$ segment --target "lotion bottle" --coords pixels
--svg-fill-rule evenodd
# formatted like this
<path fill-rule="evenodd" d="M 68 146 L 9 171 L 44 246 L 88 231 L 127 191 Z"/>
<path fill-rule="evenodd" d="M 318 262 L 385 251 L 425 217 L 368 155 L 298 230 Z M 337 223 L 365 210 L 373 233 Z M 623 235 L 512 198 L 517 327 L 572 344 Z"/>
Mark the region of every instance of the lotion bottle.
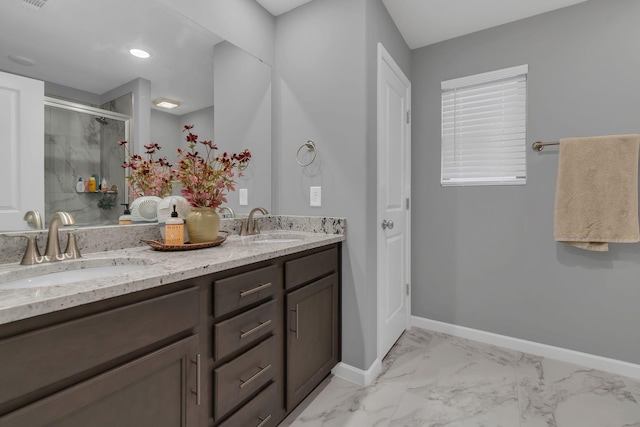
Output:
<path fill-rule="evenodd" d="M 94 176 L 91 176 L 89 179 L 88 192 L 96 192 L 97 189 L 96 184 L 96 180 Z"/>
<path fill-rule="evenodd" d="M 171 217 L 166 220 L 165 225 L 165 245 L 184 245 L 184 223 L 182 219 L 178 217 L 178 214 L 176 210 L 176 206 L 174 203 L 173 208 L 173 212 L 171 213 Z"/>
<path fill-rule="evenodd" d="M 83 180 L 82 176 L 81 178 L 80 176 L 76 185 L 76 191 L 79 192 L 84 192 L 85 188 Z"/>

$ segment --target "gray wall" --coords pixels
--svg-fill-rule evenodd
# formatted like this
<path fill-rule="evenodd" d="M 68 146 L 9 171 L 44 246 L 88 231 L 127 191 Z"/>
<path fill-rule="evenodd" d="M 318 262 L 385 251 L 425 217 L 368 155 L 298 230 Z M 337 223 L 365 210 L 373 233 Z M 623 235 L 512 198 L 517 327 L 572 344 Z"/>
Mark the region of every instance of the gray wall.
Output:
<path fill-rule="evenodd" d="M 375 145 L 375 58 L 377 41 L 383 41 L 402 66 L 408 69 L 409 51 L 379 0 L 323 0 L 308 3 L 276 19 L 276 41 L 274 89 L 273 187 L 275 210 L 289 214 L 343 216 L 347 218 L 348 237 L 343 247 L 342 305 L 343 321 L 343 362 L 358 368 L 367 370 L 376 359 L 375 210 L 375 170 L 375 152 L 369 152 Z M 318 157 L 310 167 L 302 168 L 296 164 L 295 155 L 299 147 L 309 139 L 317 142 Z M 309 186 L 322 186 L 322 208 L 309 207 Z"/>
<path fill-rule="evenodd" d="M 537 140 L 548 141 L 566 137 L 640 132 L 640 57 L 638 53 L 640 3 L 636 0 L 592 1 L 412 51 L 413 99 L 412 149 L 413 211 L 412 307 L 413 315 L 640 364 L 640 341 L 636 340 L 640 316 L 640 244 L 613 244 L 609 253 L 591 253 L 553 242 L 553 209 L 558 150 L 552 147 L 539 154 L 527 149 L 528 182 L 526 186 L 447 188 L 440 187 L 440 81 L 521 64 L 529 64 L 527 144 Z"/>
<path fill-rule="evenodd" d="M 214 98 L 215 112 L 214 141 L 222 151 L 238 153 L 248 148 L 251 152 L 252 159 L 242 177 L 236 177 L 236 191 L 229 193 L 225 205 L 230 207 L 238 214 L 248 214 L 250 210 L 258 205 L 272 212 L 271 195 L 271 186 L 272 82 L 272 67 L 225 40 L 214 47 Z M 239 190 L 245 188 L 248 193 L 248 206 L 239 206 Z"/>

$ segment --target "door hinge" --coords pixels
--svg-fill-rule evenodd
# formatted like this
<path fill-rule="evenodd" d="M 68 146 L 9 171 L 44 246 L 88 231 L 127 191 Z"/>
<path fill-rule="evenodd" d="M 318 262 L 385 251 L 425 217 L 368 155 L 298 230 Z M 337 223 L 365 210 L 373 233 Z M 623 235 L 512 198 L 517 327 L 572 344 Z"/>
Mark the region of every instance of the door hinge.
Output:
<path fill-rule="evenodd" d="M 406 295 L 409 295 L 410 293 L 410 286 L 407 282 L 406 287 Z"/>
<path fill-rule="evenodd" d="M 406 122 L 408 125 L 411 121 L 411 110 L 407 110 L 406 117 Z"/>
<path fill-rule="evenodd" d="M 410 208 L 410 198 L 406 198 L 406 210 L 409 210 Z"/>

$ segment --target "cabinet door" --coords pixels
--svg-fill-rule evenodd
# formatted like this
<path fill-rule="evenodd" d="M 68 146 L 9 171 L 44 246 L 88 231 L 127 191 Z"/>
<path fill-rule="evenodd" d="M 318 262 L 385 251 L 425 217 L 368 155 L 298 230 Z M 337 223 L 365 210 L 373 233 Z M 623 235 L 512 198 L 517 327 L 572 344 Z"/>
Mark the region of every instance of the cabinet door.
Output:
<path fill-rule="evenodd" d="M 37 427 L 41 426 L 54 427 L 196 427 L 198 422 L 197 392 L 200 384 L 198 364 L 199 335 L 196 335 L 180 341 L 44 399 L 1 417 L 0 424 L 4 427 Z"/>
<path fill-rule="evenodd" d="M 313 390 L 329 373 L 338 361 L 339 314 L 338 309 L 338 276 L 334 274 L 325 278 L 312 283 L 287 295 L 287 411 L 291 410 Z"/>

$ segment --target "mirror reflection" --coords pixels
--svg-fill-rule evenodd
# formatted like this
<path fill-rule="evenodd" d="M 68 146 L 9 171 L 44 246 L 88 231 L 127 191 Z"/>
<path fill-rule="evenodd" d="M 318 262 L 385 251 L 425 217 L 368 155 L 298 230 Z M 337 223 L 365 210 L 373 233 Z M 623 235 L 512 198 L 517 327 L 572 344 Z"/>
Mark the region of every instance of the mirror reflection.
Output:
<path fill-rule="evenodd" d="M 252 161 L 244 176 L 237 179 L 237 189 L 246 188 L 249 195 L 248 206 L 239 206 L 238 191 L 230 193 L 228 205 L 238 213 L 248 212 L 251 207 L 262 206 L 271 211 L 271 67 L 178 13 L 158 0 L 132 2 L 128 0 L 47 2 L 40 9 L 20 0 L 14 0 L 0 4 L 0 52 L 0 70 L 45 81 L 45 95 L 74 105 L 79 104 L 88 108 L 88 112 L 66 112 L 58 106 L 45 110 L 46 130 L 43 140 L 45 145 L 45 222 L 56 210 L 77 211 L 74 215 L 81 226 L 115 224 L 122 211 L 120 204 L 128 201 L 121 164 L 124 157 L 116 139 L 129 139 L 138 153 L 143 145 L 153 141 L 163 146 L 161 154 L 173 162 L 176 148 L 187 146 L 180 128 L 186 124 L 194 124 L 201 138 L 214 140 L 223 151 L 239 151 L 248 147 L 253 153 Z M 96 174 L 99 190 L 103 178 L 107 180 L 108 194 L 79 194 L 76 184 L 81 176 L 85 180 Z M 154 102 L 161 99 L 178 100 L 179 106 L 170 110 L 157 107 Z M 133 47 L 143 48 L 152 55 L 146 60 L 134 57 L 127 51 Z M 78 130 L 78 135 L 70 136 L 70 130 Z"/>
<path fill-rule="evenodd" d="M 119 216 L 119 204 L 127 199 L 124 174 L 121 166 L 123 157 L 117 141 L 130 138 L 129 131 L 130 119 L 128 115 L 114 113 L 108 110 L 88 107 L 82 104 L 62 101 L 55 98 L 46 98 L 44 107 L 45 115 L 45 152 L 45 221 L 58 211 L 70 212 L 78 225 L 109 225 L 116 224 Z M 114 105 L 123 104 L 121 109 L 125 110 L 132 105 L 130 93 L 112 101 Z"/>

